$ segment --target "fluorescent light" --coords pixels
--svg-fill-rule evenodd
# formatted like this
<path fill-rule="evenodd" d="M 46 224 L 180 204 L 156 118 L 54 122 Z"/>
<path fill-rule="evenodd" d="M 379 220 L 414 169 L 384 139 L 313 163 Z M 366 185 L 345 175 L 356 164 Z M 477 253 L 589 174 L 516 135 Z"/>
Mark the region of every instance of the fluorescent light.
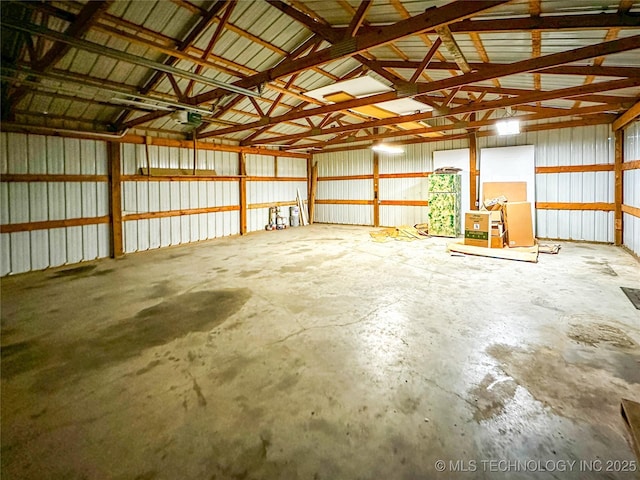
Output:
<path fill-rule="evenodd" d="M 496 127 L 499 135 L 511 135 L 520 133 L 520 123 L 518 119 L 510 119 L 508 120 L 501 120 L 496 123 Z"/>
<path fill-rule="evenodd" d="M 402 147 L 392 145 L 384 144 L 377 144 L 372 146 L 372 150 L 383 153 L 392 154 L 397 154 L 404 153 L 404 151 Z"/>

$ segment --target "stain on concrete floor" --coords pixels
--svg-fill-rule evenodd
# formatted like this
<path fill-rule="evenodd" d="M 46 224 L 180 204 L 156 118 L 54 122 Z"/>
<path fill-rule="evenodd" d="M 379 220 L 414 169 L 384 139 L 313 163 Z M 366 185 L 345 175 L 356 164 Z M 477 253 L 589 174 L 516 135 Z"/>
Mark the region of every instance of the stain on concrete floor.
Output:
<path fill-rule="evenodd" d="M 606 324 L 594 323 L 588 324 L 571 324 L 569 331 L 568 336 L 575 341 L 595 347 L 601 344 L 606 344 L 620 348 L 633 348 L 638 346 L 633 340 L 620 329 Z"/>
<path fill-rule="evenodd" d="M 569 418 L 601 423 L 603 418 L 617 419 L 621 397 L 629 398 L 636 396 L 638 392 L 637 386 L 615 376 L 606 369 L 591 365 L 567 361 L 559 350 L 541 346 L 524 349 L 501 344 L 494 344 L 486 351 L 500 362 L 500 368 L 519 385 L 528 390 L 534 398 L 552 409 L 556 414 Z M 611 424 L 613 429 L 621 431 L 620 424 Z"/>
<path fill-rule="evenodd" d="M 43 370 L 40 385 L 52 388 L 56 380 L 60 380 L 92 370 L 98 369 L 135 356 L 149 348 L 162 345 L 193 332 L 204 332 L 213 329 L 238 311 L 251 296 L 250 289 L 215 290 L 192 292 L 171 297 L 153 306 L 141 310 L 133 317 L 116 323 L 95 332 L 93 337 L 60 344 L 50 343 L 45 337 L 2 346 L 2 379 L 9 378 L 34 369 Z"/>

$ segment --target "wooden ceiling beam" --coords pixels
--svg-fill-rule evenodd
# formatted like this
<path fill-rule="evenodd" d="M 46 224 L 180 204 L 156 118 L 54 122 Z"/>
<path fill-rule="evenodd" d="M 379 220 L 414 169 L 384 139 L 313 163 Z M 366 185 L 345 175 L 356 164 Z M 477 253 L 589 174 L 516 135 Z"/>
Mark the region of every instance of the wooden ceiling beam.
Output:
<path fill-rule="evenodd" d="M 637 118 L 640 114 L 640 101 L 637 101 L 631 108 L 626 111 L 619 117 L 613 122 L 612 126 L 613 130 L 618 130 L 624 127 Z"/>
<path fill-rule="evenodd" d="M 352 18 L 345 34 L 343 38 L 350 38 L 356 35 L 358 30 L 362 25 L 365 20 L 366 13 L 372 5 L 373 2 L 370 0 L 362 0 L 357 10 Z"/>
<path fill-rule="evenodd" d="M 611 66 L 575 65 L 561 65 L 538 70 L 539 73 L 565 75 L 580 75 L 585 76 L 589 75 L 600 76 L 625 77 L 640 77 L 640 67 Z M 388 60 L 379 60 L 375 63 L 381 68 L 411 69 L 412 70 L 418 68 L 420 62 L 414 61 Z M 509 64 L 499 63 L 469 63 L 473 70 L 479 71 L 496 69 Z M 430 62 L 427 67 L 428 70 L 446 70 L 457 69 L 457 65 L 452 62 Z"/>
<path fill-rule="evenodd" d="M 415 83 L 422 73 L 432 60 L 433 56 L 437 53 L 438 49 L 442 43 L 442 40 L 439 36 L 438 39 L 434 42 L 429 50 L 423 59 L 417 67 L 414 73 L 408 82 Z"/>
<path fill-rule="evenodd" d="M 206 61 L 209 56 L 212 52 L 215 45 L 221 35 L 226 24 L 237 3 L 229 2 L 213 34 L 210 39 L 208 44 L 201 56 L 202 60 Z M 189 96 L 195 84 L 194 80 L 189 80 L 188 86 L 185 90 L 185 96 Z M 200 64 L 196 68 L 196 74 L 200 74 L 204 66 Z"/>
<path fill-rule="evenodd" d="M 579 86 L 543 92 L 533 92 L 516 97 L 512 97 L 459 106 L 451 109 L 445 116 L 452 116 L 472 112 L 476 112 L 520 105 L 561 98 L 568 98 L 591 93 L 629 87 L 635 85 L 634 81 L 626 79 Z M 315 133 L 310 131 L 299 134 L 283 136 L 274 139 L 278 141 L 322 134 L 333 134 L 348 130 L 355 130 L 363 128 L 377 127 L 409 122 L 413 122 L 435 118 L 431 112 L 417 114 L 398 116 L 355 124 L 345 127 L 336 127 L 320 133 Z"/>
<path fill-rule="evenodd" d="M 113 2 L 113 0 L 88 2 L 75 17 L 64 33 L 67 37 L 76 39 L 82 37 L 108 8 Z M 46 72 L 54 67 L 65 55 L 72 47 L 67 43 L 56 40 L 43 57 L 35 60 L 32 64 L 31 68 L 38 72 Z M 21 87 L 14 91 L 9 99 L 11 106 L 7 109 L 3 108 L 3 112 L 9 112 L 14 109 L 22 98 L 27 94 L 30 89 L 26 87 Z"/>
<path fill-rule="evenodd" d="M 222 9 L 225 5 L 227 0 L 217 0 L 196 23 L 190 31 L 176 46 L 175 51 L 182 53 L 204 32 L 214 18 Z M 146 94 L 153 90 L 163 77 L 166 72 L 155 70 L 139 91 L 143 94 Z M 125 123 L 130 116 L 130 111 L 124 110 L 114 122 L 117 126 Z M 181 57 L 170 53 L 163 63 L 168 66 L 174 66 Z"/>
<path fill-rule="evenodd" d="M 451 31 L 447 25 L 443 25 L 434 29 L 451 55 L 461 71 L 466 74 L 471 72 L 472 70 L 465 57 L 453 36 Z"/>
<path fill-rule="evenodd" d="M 496 119 L 486 119 L 468 122 L 455 120 L 454 122 L 446 125 L 407 130 L 402 130 L 367 136 L 358 138 L 358 140 L 379 140 L 408 135 L 419 135 L 429 133 L 444 132 L 452 130 L 472 128 L 475 129 L 495 124 Z M 622 108 L 622 105 L 610 106 L 585 107 L 561 111 L 560 109 L 552 112 L 535 113 L 517 116 L 512 118 L 517 118 L 520 122 L 524 122 L 541 120 L 564 117 L 596 115 L 606 112 L 614 112 Z M 321 147 L 323 145 L 332 145 L 338 143 L 333 138 L 332 140 L 304 145 L 305 148 Z"/>
<path fill-rule="evenodd" d="M 301 118 L 308 115 L 321 114 L 389 101 L 406 96 L 414 96 L 440 90 L 453 88 L 504 76 L 539 70 L 561 64 L 593 58 L 597 56 L 640 48 L 640 36 L 635 36 L 549 55 L 535 59 L 529 59 L 502 66 L 491 71 L 480 71 L 428 83 L 422 83 L 411 86 L 411 89 L 390 92 L 319 107 L 292 113 L 269 119 L 270 124 Z M 613 85 L 624 84 L 630 86 L 637 86 L 637 80 L 626 80 L 621 83 L 611 82 L 605 82 Z M 233 127 L 233 130 L 223 129 L 217 133 L 221 135 L 241 131 L 244 127 Z M 246 124 L 243 129 L 250 129 L 260 125 Z M 216 130 L 207 134 L 214 137 Z M 604 91 L 599 89 L 594 91 Z"/>
<path fill-rule="evenodd" d="M 589 116 L 583 119 L 567 121 L 553 122 L 537 125 L 521 126 L 521 133 L 569 128 L 592 125 L 598 125 L 611 123 L 611 115 L 602 114 Z M 468 138 L 468 132 L 458 134 L 454 134 L 431 138 L 426 137 L 422 137 L 414 139 L 407 139 L 396 142 L 398 145 L 402 145 L 420 143 L 428 143 L 445 141 Z M 367 149 L 371 147 L 371 143 L 328 149 L 324 149 L 320 152 L 315 153 L 329 153 Z M 475 132 L 477 137 L 488 137 L 497 135 L 495 131 L 489 130 Z M 300 149 L 305 147 L 298 146 L 294 149 Z"/>
<path fill-rule="evenodd" d="M 430 9 L 424 13 L 388 26 L 378 28 L 378 34 L 360 34 L 353 38 L 340 41 L 330 47 L 296 60 L 289 61 L 254 76 L 233 83 L 237 86 L 242 86 L 243 88 L 254 87 L 259 84 L 296 73 L 337 60 L 355 55 L 375 47 L 385 45 L 396 40 L 433 28 L 468 17 L 505 3 L 507 0 L 478 0 L 457 2 L 438 8 Z M 223 94 L 224 90 L 216 89 L 192 98 L 191 102 L 195 105 L 212 100 Z M 278 3 L 272 0 L 271 4 Z"/>

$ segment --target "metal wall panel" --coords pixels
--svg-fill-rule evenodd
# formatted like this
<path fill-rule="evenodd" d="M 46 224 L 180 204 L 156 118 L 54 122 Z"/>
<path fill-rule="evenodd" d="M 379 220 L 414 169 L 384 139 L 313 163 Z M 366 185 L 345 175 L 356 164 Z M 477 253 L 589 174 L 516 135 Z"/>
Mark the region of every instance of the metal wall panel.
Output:
<path fill-rule="evenodd" d="M 511 136 L 481 137 L 478 141 L 478 148 L 489 148 L 507 146 L 535 145 L 535 162 L 537 167 L 575 165 L 614 164 L 614 145 L 609 124 L 525 133 Z M 614 203 L 614 179 L 613 172 L 586 172 L 580 173 L 536 174 L 536 202 L 575 202 L 579 203 L 598 202 Z M 606 242 L 613 242 L 613 212 L 593 211 L 543 210 L 537 209 L 536 214 L 536 227 L 537 235 L 542 238 L 565 239 Z"/>
<path fill-rule="evenodd" d="M 640 208 L 640 170 L 635 169 L 631 170 L 627 170 L 623 172 L 623 184 L 624 204 L 636 208 Z M 627 213 L 623 213 L 623 244 L 637 255 L 640 255 L 640 219 Z M 628 162 L 640 160 L 640 122 L 636 121 L 626 127 L 624 133 L 624 161 Z"/>
<path fill-rule="evenodd" d="M 373 174 L 372 151 L 368 150 L 360 150 L 341 152 L 319 154 L 314 156 L 314 161 L 317 161 L 319 177 Z"/>
<path fill-rule="evenodd" d="M 271 182 L 265 181 L 255 182 L 247 181 L 247 201 L 249 205 L 254 204 L 285 202 L 295 202 L 298 190 L 303 201 L 308 197 L 306 180 L 302 180 L 298 182 L 289 182 L 277 181 Z M 249 209 L 247 213 L 247 231 L 256 231 L 263 230 L 268 223 L 269 219 L 269 209 L 267 207 L 256 209 Z M 281 207 L 281 215 L 289 218 L 289 207 Z"/>
<path fill-rule="evenodd" d="M 362 180 L 347 180 L 325 181 L 319 181 L 317 188 L 316 199 L 347 200 L 373 200 L 373 179 L 364 179 Z"/>
<path fill-rule="evenodd" d="M 392 173 L 405 173 L 428 172 L 432 170 L 433 149 L 429 148 L 433 144 L 404 145 L 405 153 L 397 155 L 391 155 L 379 154 L 379 174 Z"/>
<path fill-rule="evenodd" d="M 307 177 L 307 160 L 300 158 L 294 158 L 278 157 L 277 164 L 278 176 L 283 177 Z"/>
<path fill-rule="evenodd" d="M 20 183 L 2 183 L 3 204 L 8 207 L 2 209 L 2 223 L 21 223 L 102 216 L 108 214 L 108 188 L 106 182 L 38 182 Z M 109 256 L 109 225 L 88 225 L 86 226 L 20 232 L 4 236 L 3 253 L 10 263 L 2 266 L 2 274 L 24 272 Z M 7 173 L 26 174 L 105 174 L 107 170 L 107 142 L 11 133 L 3 133 L 0 139 L 0 150 L 3 154 Z"/>
<path fill-rule="evenodd" d="M 373 207 L 370 205 L 336 205 L 318 204 L 315 208 L 315 221 L 319 223 L 347 224 L 358 225 L 373 225 Z"/>
<path fill-rule="evenodd" d="M 128 214 L 204 208 L 239 204 L 239 186 L 237 181 L 213 182 L 198 181 L 190 182 L 143 181 L 123 181 L 123 214 Z M 128 253 L 199 241 L 239 233 L 239 223 L 234 224 L 235 219 L 240 219 L 236 212 L 214 212 L 216 213 L 199 214 L 130 221 L 125 221 L 123 229 L 125 252 Z M 193 168 L 194 156 L 194 149 L 151 145 L 148 147 L 150 168 Z M 196 153 L 196 169 L 216 170 L 217 175 L 238 175 L 238 153 L 199 149 Z M 136 174 L 140 167 L 147 168 L 147 152 L 144 145 L 122 144 L 122 162 L 123 174 Z"/>
<path fill-rule="evenodd" d="M 406 206 L 386 206 L 384 205 L 379 207 L 380 217 L 380 225 L 390 227 L 404 225 L 415 225 L 419 223 L 428 223 L 428 207 Z"/>

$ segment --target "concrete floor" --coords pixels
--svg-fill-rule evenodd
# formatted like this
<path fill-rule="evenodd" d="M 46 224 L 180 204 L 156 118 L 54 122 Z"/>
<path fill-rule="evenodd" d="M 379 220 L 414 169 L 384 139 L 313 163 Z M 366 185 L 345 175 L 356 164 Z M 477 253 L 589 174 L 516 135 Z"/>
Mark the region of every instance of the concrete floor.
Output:
<path fill-rule="evenodd" d="M 332 479 L 527 478 L 636 478 L 635 459 L 619 407 L 621 397 L 640 400 L 640 315 L 618 287 L 640 287 L 640 263 L 621 249 L 603 245 L 564 243 L 560 255 L 541 255 L 539 264 L 447 255 L 442 237 L 410 242 L 373 243 L 369 227 L 315 226 L 229 238 L 2 279 L 2 479 Z"/>

